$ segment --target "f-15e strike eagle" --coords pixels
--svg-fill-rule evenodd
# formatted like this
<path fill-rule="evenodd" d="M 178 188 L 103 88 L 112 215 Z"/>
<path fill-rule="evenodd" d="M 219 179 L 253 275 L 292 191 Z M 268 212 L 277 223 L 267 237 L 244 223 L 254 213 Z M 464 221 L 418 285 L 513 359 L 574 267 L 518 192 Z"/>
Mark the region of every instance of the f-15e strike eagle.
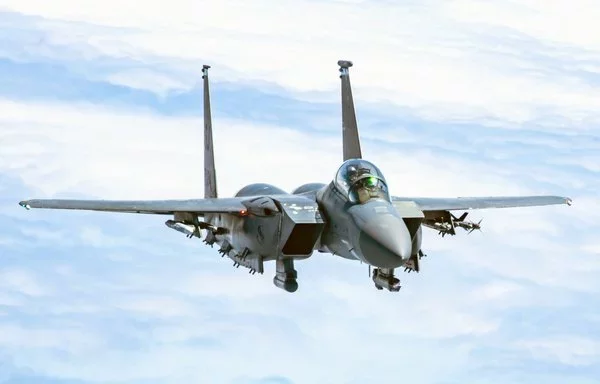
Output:
<path fill-rule="evenodd" d="M 236 267 L 242 266 L 248 268 L 250 273 L 263 273 L 265 261 L 275 261 L 276 271 L 273 281 L 275 286 L 294 293 L 298 287 L 295 261 L 307 259 L 316 251 L 366 263 L 373 268 L 372 278 L 376 288 L 394 291 L 400 290 L 400 280 L 393 275 L 396 268 L 404 268 L 407 272 L 420 270 L 422 231 L 423 226 L 435 229 L 441 234 L 455 235 L 457 226 L 469 231 L 480 228 L 479 223 L 465 221 L 467 212 L 457 218 L 451 211 L 477 209 L 571 204 L 570 198 L 555 196 L 433 198 L 391 196 L 384 176 L 380 169 L 362 157 L 349 75 L 352 62 L 341 60 L 337 62 L 340 68 L 343 136 L 343 162 L 330 184 L 312 183 L 301 185 L 290 193 L 269 184 L 252 184 L 244 187 L 234 197 L 218 198 L 213 145 L 208 72 L 209 66 L 203 65 L 204 127 L 204 178 L 205 190 L 203 199 L 130 201 L 118 200 L 72 200 L 40 199 L 21 201 L 20 205 L 27 208 L 69 209 L 171 215 L 173 219 L 167 220 L 165 225 L 189 236 L 199 238 L 212 247 L 216 243 L 219 253 L 232 259 Z"/>

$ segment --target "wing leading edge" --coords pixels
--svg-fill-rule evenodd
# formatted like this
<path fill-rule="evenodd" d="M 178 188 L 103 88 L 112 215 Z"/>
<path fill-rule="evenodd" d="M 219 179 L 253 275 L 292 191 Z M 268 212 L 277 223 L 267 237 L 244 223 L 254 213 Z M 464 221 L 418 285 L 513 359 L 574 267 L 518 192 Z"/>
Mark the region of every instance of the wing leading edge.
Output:
<path fill-rule="evenodd" d="M 35 199 L 22 201 L 18 204 L 27 209 L 33 208 L 83 210 L 132 213 L 159 214 L 173 214 L 176 212 L 188 212 L 200 214 L 209 213 L 239 213 L 247 209 L 242 203 L 243 200 L 238 198 L 209 198 L 207 199 L 169 200 L 80 200 L 58 199 Z"/>
<path fill-rule="evenodd" d="M 446 198 L 405 197 L 392 197 L 392 202 L 413 202 L 417 204 L 422 211 L 439 211 L 462 210 L 479 209 L 500 208 L 523 207 L 554 205 L 566 204 L 570 206 L 572 202 L 571 198 L 558 196 L 521 196 L 517 197 L 511 196 L 505 197 L 468 197 Z"/>

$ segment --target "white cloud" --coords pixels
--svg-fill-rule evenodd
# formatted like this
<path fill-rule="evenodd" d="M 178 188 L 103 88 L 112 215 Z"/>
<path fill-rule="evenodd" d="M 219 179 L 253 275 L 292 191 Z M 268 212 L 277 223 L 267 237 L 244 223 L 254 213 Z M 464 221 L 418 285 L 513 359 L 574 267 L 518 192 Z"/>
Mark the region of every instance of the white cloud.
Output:
<path fill-rule="evenodd" d="M 73 107 L 2 101 L 0 105 L 5 112 L 0 121 L 4 125 L 3 140 L 8 144 L 2 152 L 6 161 L 0 167 L 17 172 L 21 178 L 48 196 L 68 188 L 75 193 L 102 194 L 108 198 L 125 197 L 188 197 L 200 194 L 202 179 L 189 174 L 201 176 L 200 156 L 198 152 L 201 147 L 201 120 L 193 118 L 173 118 L 80 105 Z M 332 179 L 337 166 L 341 146 L 338 131 L 315 142 L 310 132 L 295 132 L 289 128 L 230 119 L 215 119 L 215 141 L 219 180 L 224 195 L 232 195 L 244 184 L 268 179 L 290 190 L 303 183 L 317 180 L 326 182 Z M 441 160 L 435 149 L 425 150 L 404 146 L 402 161 L 398 161 L 398 150 L 393 148 L 381 149 L 367 141 L 364 152 L 376 163 L 383 164 L 389 184 L 401 186 L 394 192 L 406 195 L 503 195 L 540 193 L 524 184 L 511 183 L 517 167 L 497 169 L 495 165 L 448 156 Z M 525 180 L 533 182 L 542 177 L 557 182 L 545 171 L 534 174 L 523 174 Z M 44 147 L 30 145 L 42 135 L 46 139 Z M 169 175 L 169 182 L 154 178 L 158 175 Z M 274 146 L 269 138 L 277 135 L 278 145 Z M 268 161 L 278 156 L 277 167 Z M 14 128 L 27 123 L 28 130 Z M 298 168 L 299 162 L 307 166 Z M 32 165 L 45 164 L 41 168 Z M 63 167 L 68 163 L 69 171 Z"/>
<path fill-rule="evenodd" d="M 190 82 L 185 82 L 180 79 L 175 79 L 171 76 L 167 74 L 160 74 L 148 69 L 130 69 L 111 74 L 105 79 L 110 83 L 120 85 L 135 89 L 149 90 L 166 97 L 166 91 L 175 89 L 180 90 L 189 90 L 191 86 Z"/>
<path fill-rule="evenodd" d="M 493 281 L 488 283 L 476 290 L 471 293 L 471 295 L 475 300 L 483 302 L 490 300 L 509 298 L 518 295 L 524 291 L 523 287 L 513 282 L 499 281 Z"/>
<path fill-rule="evenodd" d="M 516 343 L 516 347 L 526 350 L 533 355 L 542 359 L 563 364 L 578 366 L 592 365 L 600 363 L 600 342 L 581 337 L 565 336 L 557 336 L 552 338 L 544 339 L 523 340 Z"/>
<path fill-rule="evenodd" d="M 102 345 L 102 341 L 94 335 L 78 329 L 41 329 L 25 327 L 16 324 L 2 323 L 0 326 L 0 345 L 12 348 L 22 348 L 27 349 L 32 348 L 51 348 L 74 353 L 81 353 L 85 351 Z"/>
<path fill-rule="evenodd" d="M 16 167 L 22 179 L 49 195 L 68 188 L 73 192 L 97 194 L 101 192 L 106 196 L 134 196 L 150 198 L 169 195 L 175 197 L 191 197 L 200 195 L 202 190 L 202 171 L 199 152 L 202 147 L 202 120 L 187 118 L 167 118 L 156 115 L 111 111 L 83 106 L 43 105 L 2 102 L 1 107 L 6 113 L 1 119 L 6 128 L 2 134 L 8 146 L 3 151 L 6 160 L 10 157 L 10 163 L 0 163 L 0 167 L 8 171 Z M 232 195 L 245 184 L 263 180 L 267 177 L 285 184 L 290 189 L 312 180 L 327 180 L 332 178 L 336 167 L 318 169 L 311 165 L 290 176 L 288 169 L 312 154 L 323 153 L 332 140 L 302 146 L 303 151 L 298 151 L 298 140 L 311 141 L 309 134 L 298 133 L 284 127 L 268 126 L 228 119 L 215 121 L 215 142 L 220 185 L 224 195 Z M 44 149 L 30 147 L 27 143 L 42 134 L 46 139 Z M 274 149 L 269 139 L 275 133 L 280 139 L 282 144 Z M 65 163 L 72 164 L 74 173 L 58 172 Z M 278 167 L 272 167 L 268 160 L 272 156 L 280 156 Z M 325 157 L 332 166 L 338 154 L 332 153 Z M 12 128 L 17 121 L 19 125 L 28 124 L 30 128 L 26 130 Z M 154 177 L 156 175 L 169 176 L 169 183 Z M 43 167 L 25 167 L 24 164 L 44 164 Z M 256 151 L 264 151 L 265 157 L 256 156 Z M 137 156 L 131 157 L 131 148 L 135 148 Z"/>
<path fill-rule="evenodd" d="M 32 273 L 26 270 L 18 268 L 4 268 L 0 270 L 0 286 L 12 291 L 35 297 L 41 296 L 52 295 L 52 290 L 50 287 L 42 285 Z"/>
<path fill-rule="evenodd" d="M 61 1 L 43 5 L 35 1 L 3 1 L 7 9 L 50 18 L 55 21 L 39 21 L 35 24 L 51 36 L 50 45 L 61 46 L 68 44 L 76 50 L 119 58 L 128 57 L 143 61 L 145 57 L 160 57 L 179 73 L 175 77 L 146 68 L 119 69 L 106 75 L 106 79 L 162 93 L 169 89 L 185 89 L 199 77 L 199 60 L 215 65 L 214 78 L 238 81 L 268 80 L 295 91 L 335 90 L 335 62 L 341 58 L 351 58 L 358 65 L 352 74 L 358 100 L 391 101 L 397 105 L 412 107 L 419 116 L 440 121 L 470 119 L 493 119 L 508 126 L 526 123 L 545 124 L 541 120 L 550 112 L 567 120 L 559 126 L 547 122 L 547 128 L 593 130 L 588 122 L 599 122 L 600 91 L 569 71 L 553 71 L 553 65 L 577 69 L 599 63 L 600 45 L 593 36 L 598 35 L 594 17 L 576 6 L 546 5 L 540 1 L 520 6 L 511 2 L 499 1 L 481 4 L 468 1 L 385 4 L 370 2 L 356 4 L 325 2 L 255 2 L 251 4 L 235 0 L 201 4 L 184 0 L 171 1 L 166 9 L 163 3 L 150 1 L 142 8 L 132 1 L 84 2 Z M 120 29 L 118 34 L 106 29 L 83 25 L 72 26 L 80 32 L 76 36 L 62 22 L 92 23 Z M 30 54 L 46 55 L 47 47 L 29 47 Z M 570 43 L 568 57 L 555 52 L 562 47 L 558 43 Z M 579 16 L 565 28 L 565 13 Z M 304 18 L 295 18 L 292 14 L 311 14 L 310 23 Z M 129 8 L 137 17 L 130 17 Z"/>
<path fill-rule="evenodd" d="M 17 306 L 22 305 L 22 301 L 19 299 L 14 295 L 4 293 L 0 293 L 0 305 L 3 306 Z M 4 315 L 5 316 L 6 315 L 2 312 L 0 315 Z"/>
<path fill-rule="evenodd" d="M 194 313 L 196 310 L 192 304 L 186 303 L 182 300 L 177 299 L 170 297 L 151 297 L 123 297 L 119 302 L 114 305 L 121 310 L 138 312 L 145 315 L 150 315 L 160 317 L 184 317 Z"/>
<path fill-rule="evenodd" d="M 134 245 L 136 243 L 125 237 L 121 237 L 109 236 L 105 234 L 101 228 L 93 226 L 85 226 L 80 229 L 80 233 L 79 235 L 83 243 L 88 245 L 92 247 L 105 247 L 112 248 Z M 118 254 L 115 258 L 119 259 Z"/>
<path fill-rule="evenodd" d="M 600 51 L 600 37 L 594 31 L 598 30 L 597 20 L 600 15 L 596 2 L 592 0 L 579 0 L 575 2 L 566 2 L 558 0 L 545 1 L 541 0 L 522 0 L 518 2 L 507 0 L 484 2 L 469 0 L 454 0 L 443 4 L 443 12 L 450 12 L 451 17 L 455 17 L 464 22 L 474 23 L 478 25 L 506 27 L 525 34 L 532 38 L 555 43 L 575 46 L 596 54 Z"/>
<path fill-rule="evenodd" d="M 373 291 L 364 286 L 349 282 L 334 281 L 325 285 L 324 291 L 350 305 L 346 310 L 354 317 L 367 320 L 379 332 L 390 335 L 401 335 L 409 337 L 417 337 L 425 339 L 441 339 L 467 335 L 483 335 L 495 331 L 499 321 L 473 313 L 467 309 L 459 296 L 455 298 L 446 296 L 442 301 L 424 292 L 419 293 L 415 288 L 404 288 L 413 292 L 404 293 L 408 296 L 416 295 L 420 298 L 405 302 L 400 306 L 392 306 L 394 298 L 386 295 L 373 294 Z M 381 310 L 385 311 L 385 316 L 371 316 Z M 455 292 L 461 292 L 459 287 Z M 360 307 L 354 304 L 360 302 Z M 411 316 L 405 316 L 408 312 Z"/>
<path fill-rule="evenodd" d="M 582 248 L 582 250 L 596 255 L 600 257 L 600 243 L 598 244 L 592 244 L 584 245 Z"/>
<path fill-rule="evenodd" d="M 483 233 L 441 239 L 427 229 L 422 274 L 400 274 L 404 287 L 398 295 L 375 291 L 364 266 L 320 254 L 296 265 L 302 287 L 292 296 L 272 286 L 273 264 L 264 275 L 251 276 L 203 245 L 167 230 L 158 217 L 21 210 L 17 199 L 56 196 L 139 199 L 197 197 L 202 195 L 201 118 L 159 115 L 143 104 L 95 105 L 83 100 L 75 102 L 13 100 L 8 92 L 0 102 L 0 175 L 17 179 L 28 196 L 18 196 L 6 210 L 6 225 L 27 236 L 1 235 L 0 252 L 13 267 L 0 275 L 2 314 L 0 348 L 20 364 L 48 376 L 96 381 L 163 380 L 186 383 L 198 381 L 200 369 L 212 368 L 202 381 L 225 382 L 246 377 L 288 376 L 295 382 L 326 382 L 335 368 L 340 382 L 373 381 L 399 376 L 416 383 L 458 379 L 482 360 L 476 352 L 482 348 L 534 351 L 532 359 L 555 366 L 596 364 L 598 357 L 597 340 L 582 329 L 595 321 L 587 299 L 599 293 L 596 235 L 600 213 L 596 192 L 600 186 L 593 163 L 597 149 L 597 120 L 598 88 L 556 67 L 595 68 L 597 47 L 572 32 L 568 48 L 558 44 L 558 37 L 540 27 L 525 27 L 526 17 L 502 3 L 466 8 L 466 2 L 409 4 L 293 3 L 283 3 L 227 1 L 215 6 L 176 0 L 167 8 L 155 1 L 140 7 L 130 1 L 41 3 L 26 1 L 0 1 L 0 7 L 56 19 L 26 20 L 43 31 L 44 41 L 1 53 L 23 61 L 62 63 L 76 78 L 150 90 L 168 99 L 169 91 L 186 92 L 198 83 L 200 58 L 213 66 L 213 87 L 264 84 L 274 94 L 273 84 L 291 89 L 294 96 L 311 102 L 339 101 L 335 60 L 345 57 L 355 60 L 352 76 L 365 154 L 383 169 L 394 194 L 440 196 L 563 193 L 575 198 L 574 206 L 472 212 L 469 217 L 485 219 Z M 308 181 L 329 182 L 341 160 L 339 109 L 334 116 L 312 117 L 307 110 L 298 123 L 258 123 L 243 111 L 234 117 L 223 111 L 214 120 L 219 189 L 227 197 L 249 182 L 269 181 L 288 190 Z M 539 339 L 519 327 L 513 316 L 526 316 L 544 308 L 557 314 L 536 323 Z M 467 122 L 464 129 L 446 124 L 453 119 Z M 48 250 L 42 265 L 36 265 L 40 249 Z M 315 361 L 327 361 L 328 371 L 315 368 Z M 297 14 L 310 14 L 311 29 L 307 25 Z M 487 26 L 469 24 L 476 19 L 488 20 Z M 520 343 L 503 337 L 512 330 Z M 561 352 L 561 346 L 571 343 L 578 348 Z M 567 319 L 573 326 L 566 331 L 561 327 Z M 518 32 L 539 40 L 522 40 Z M 534 125 L 524 132 L 521 121 Z M 400 102 L 404 109 L 388 108 Z"/>

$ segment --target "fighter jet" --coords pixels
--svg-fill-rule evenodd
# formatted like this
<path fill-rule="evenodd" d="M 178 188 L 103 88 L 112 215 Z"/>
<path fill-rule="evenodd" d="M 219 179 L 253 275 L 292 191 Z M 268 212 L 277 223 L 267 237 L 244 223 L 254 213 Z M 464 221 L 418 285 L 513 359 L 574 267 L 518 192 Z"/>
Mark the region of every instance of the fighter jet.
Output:
<path fill-rule="evenodd" d="M 20 205 L 26 208 L 68 209 L 165 215 L 172 216 L 165 224 L 191 238 L 201 239 L 212 247 L 216 245 L 220 254 L 232 260 L 235 267 L 245 267 L 251 273 L 263 274 L 265 262 L 275 262 L 274 285 L 290 293 L 298 290 L 296 262 L 310 258 L 315 251 L 367 263 L 376 289 L 398 292 L 401 284 L 394 272 L 400 267 L 408 272 L 420 270 L 420 261 L 424 254 L 421 248 L 423 226 L 432 228 L 443 234 L 455 235 L 456 226 L 470 231 L 481 228 L 479 223 L 465 222 L 466 213 L 457 218 L 452 212 L 476 209 L 541 206 L 572 203 L 570 198 L 557 196 L 482 197 L 437 198 L 417 197 L 399 197 L 391 195 L 384 175 L 376 165 L 363 158 L 360 143 L 349 74 L 353 62 L 340 59 L 338 63 L 340 71 L 343 138 L 343 162 L 330 183 L 305 183 L 289 193 L 273 185 L 265 183 L 246 185 L 233 197 L 218 197 L 213 145 L 208 66 L 203 65 L 204 143 L 204 198 L 185 200 L 93 200 L 39 199 L 20 201 Z"/>

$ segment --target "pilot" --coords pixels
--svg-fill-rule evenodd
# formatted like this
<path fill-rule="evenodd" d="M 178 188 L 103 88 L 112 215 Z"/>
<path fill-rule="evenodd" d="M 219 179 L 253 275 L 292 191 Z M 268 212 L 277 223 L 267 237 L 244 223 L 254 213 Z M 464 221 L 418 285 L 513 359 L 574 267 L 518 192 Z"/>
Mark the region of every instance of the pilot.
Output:
<path fill-rule="evenodd" d="M 352 186 L 356 180 L 357 180 L 359 175 L 358 173 L 358 169 L 353 165 L 349 165 L 346 169 L 347 178 L 348 182 L 348 186 Z"/>
<path fill-rule="evenodd" d="M 375 177 L 370 175 L 370 170 L 367 168 L 358 168 L 354 165 L 349 165 L 346 170 L 348 185 L 351 191 L 355 191 L 355 193 L 359 203 L 362 204 L 366 202 L 372 198 L 377 196 L 378 179 Z"/>
<path fill-rule="evenodd" d="M 362 204 L 366 202 L 372 198 L 377 196 L 377 188 L 378 180 L 372 176 L 367 177 L 363 178 L 357 182 L 358 185 L 356 186 L 359 203 Z"/>

